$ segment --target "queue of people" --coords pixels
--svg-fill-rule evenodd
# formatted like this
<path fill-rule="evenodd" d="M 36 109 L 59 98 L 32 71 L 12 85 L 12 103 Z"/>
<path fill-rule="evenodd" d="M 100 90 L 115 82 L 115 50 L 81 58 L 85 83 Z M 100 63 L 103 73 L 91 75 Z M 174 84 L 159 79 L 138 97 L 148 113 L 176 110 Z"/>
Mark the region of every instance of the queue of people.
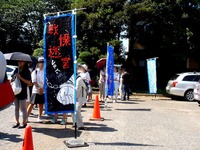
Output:
<path fill-rule="evenodd" d="M 13 73 L 11 83 L 17 77 L 21 83 L 22 89 L 20 93 L 16 95 L 15 104 L 15 118 L 16 122 L 13 126 L 13 128 L 24 128 L 27 126 L 28 118 L 30 115 L 35 104 L 38 106 L 38 115 L 37 122 L 43 122 L 42 116 L 44 105 L 44 58 L 40 57 L 38 60 L 37 66 L 35 70 L 30 70 L 26 61 L 18 61 L 18 68 Z M 76 104 L 77 120 L 77 125 L 79 130 L 84 130 L 84 126 L 82 118 L 81 111 L 82 106 L 86 105 L 87 101 L 92 99 L 92 89 L 90 84 L 91 80 L 87 65 L 78 65 L 77 70 L 77 82 L 76 86 L 77 94 Z M 119 70 L 115 66 L 114 73 L 114 95 L 112 99 L 113 103 L 117 102 L 119 94 L 121 100 L 129 100 L 129 76 L 128 72 L 124 69 Z M 100 71 L 99 86 L 99 97 L 102 102 L 105 98 L 105 93 L 106 75 L 105 68 Z M 58 119 L 58 114 L 54 114 L 51 119 L 51 123 L 56 123 Z M 63 117 L 61 123 L 64 126 L 67 122 L 67 114 L 62 114 Z M 19 120 L 19 115 L 20 111 L 22 112 L 23 120 L 21 126 Z M 29 105 L 27 107 L 26 105 L 28 97 L 30 97 Z"/>
<path fill-rule="evenodd" d="M 128 72 L 127 72 L 125 68 L 119 69 L 116 66 L 114 69 L 114 98 L 112 95 L 112 99 L 113 103 L 117 102 L 118 99 L 125 100 L 129 100 L 130 92 L 130 76 Z M 104 68 L 100 71 L 99 84 L 99 93 L 100 101 L 104 101 L 106 95 L 105 94 L 106 77 L 105 68 Z"/>
<path fill-rule="evenodd" d="M 15 104 L 15 115 L 16 123 L 11 127 L 16 128 L 25 128 L 27 125 L 28 119 L 31 113 L 34 106 L 35 105 L 39 106 L 38 107 L 38 115 L 37 122 L 39 123 L 43 122 L 42 117 L 45 99 L 44 101 L 44 57 L 39 57 L 36 69 L 31 72 L 28 66 L 28 62 L 24 61 L 18 61 L 18 67 L 13 73 L 11 82 L 13 82 L 17 76 L 21 84 L 22 88 L 21 92 L 19 94 L 15 95 L 16 98 L 14 102 Z M 76 86 L 77 94 L 76 104 L 77 120 L 77 124 L 78 130 L 84 130 L 84 126 L 82 118 L 81 109 L 84 104 L 86 104 L 87 101 L 91 99 L 92 95 L 92 90 L 90 84 L 91 79 L 89 74 L 87 65 L 78 65 L 77 70 L 77 82 Z M 61 122 L 61 125 L 66 125 L 67 121 L 67 114 L 62 114 L 63 118 Z M 52 116 L 51 123 L 54 123 L 53 124 L 57 122 L 59 114 L 55 114 Z M 22 124 L 20 125 L 19 119 L 20 115 L 20 111 L 22 112 L 23 120 Z M 27 107 L 26 105 L 29 93 L 30 91 L 30 99 L 29 104 Z M 71 117 L 74 119 L 74 116 Z"/>

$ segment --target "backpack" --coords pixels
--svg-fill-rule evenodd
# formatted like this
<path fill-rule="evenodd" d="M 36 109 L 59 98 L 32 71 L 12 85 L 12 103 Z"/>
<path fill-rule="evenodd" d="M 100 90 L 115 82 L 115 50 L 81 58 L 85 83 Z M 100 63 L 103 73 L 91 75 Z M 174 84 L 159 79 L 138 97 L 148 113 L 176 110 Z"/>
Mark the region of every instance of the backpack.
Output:
<path fill-rule="evenodd" d="M 86 96 L 89 93 L 89 86 L 87 82 L 85 82 L 86 81 L 82 79 L 80 75 L 77 75 L 76 81 L 78 78 L 81 78 L 82 81 L 82 80 L 86 87 L 85 92 L 86 92 Z M 82 87 L 82 95 L 83 95 L 83 90 L 85 89 Z M 83 96 L 82 97 L 83 97 Z"/>

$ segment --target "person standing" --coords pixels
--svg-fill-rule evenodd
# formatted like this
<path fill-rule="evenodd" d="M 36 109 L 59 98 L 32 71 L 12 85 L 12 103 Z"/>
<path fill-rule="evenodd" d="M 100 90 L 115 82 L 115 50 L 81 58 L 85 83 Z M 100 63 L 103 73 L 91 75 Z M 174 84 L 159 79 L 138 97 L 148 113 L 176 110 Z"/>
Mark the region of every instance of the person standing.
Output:
<path fill-rule="evenodd" d="M 32 79 L 33 86 L 31 98 L 30 103 L 27 110 L 28 112 L 28 116 L 29 116 L 32 110 L 34 105 L 37 104 L 35 105 L 39 104 L 38 114 L 38 118 L 37 120 L 38 122 L 42 122 L 41 118 L 43 110 L 44 100 L 44 58 L 42 57 L 38 59 L 38 68 L 33 71 L 31 75 Z"/>
<path fill-rule="evenodd" d="M 86 103 L 87 99 L 86 97 L 87 95 L 87 91 L 86 93 L 87 88 L 86 85 L 83 80 L 81 76 L 78 74 L 76 81 L 76 89 L 77 93 L 75 94 L 77 94 L 76 101 L 76 116 L 77 114 L 76 118 L 78 130 L 82 130 L 86 129 L 84 127 L 83 119 L 82 118 L 81 109 L 84 103 Z M 77 72 L 80 72 L 81 69 L 82 71 L 81 67 L 82 66 L 79 66 Z M 73 119 L 74 121 L 74 117 L 73 115 Z"/>
<path fill-rule="evenodd" d="M 106 78 L 105 80 L 106 75 L 105 70 L 105 66 L 104 69 L 100 71 L 99 85 L 99 93 L 100 101 L 103 101 L 105 98 L 105 82 Z"/>
<path fill-rule="evenodd" d="M 0 62 L 1 60 L 0 67 L 0 84 L 4 82 L 5 77 L 6 73 L 6 67 L 7 63 L 3 53 L 0 51 Z"/>
<path fill-rule="evenodd" d="M 120 69 L 120 73 L 119 74 L 120 78 L 119 87 L 120 98 L 122 101 L 123 97 L 124 91 L 123 80 L 122 78 L 123 74 L 122 69 Z"/>
<path fill-rule="evenodd" d="M 90 84 L 91 79 L 90 76 L 89 72 L 88 71 L 88 66 L 85 64 L 81 65 L 79 65 L 79 69 L 77 70 L 80 72 L 78 72 L 81 77 L 84 81 L 86 85 L 87 89 L 87 100 L 91 100 L 92 98 L 92 88 Z M 83 105 L 86 106 L 86 105 L 87 104 Z"/>
<path fill-rule="evenodd" d="M 90 85 L 91 79 L 90 74 L 88 70 L 88 66 L 86 64 L 82 65 L 83 69 L 84 67 L 86 71 L 85 74 L 86 80 L 88 87 L 87 100 L 89 100 L 87 101 L 92 100 L 92 88 L 91 83 Z"/>
<path fill-rule="evenodd" d="M 31 74 L 29 70 L 27 62 L 23 61 L 18 61 L 18 69 L 15 70 L 13 76 L 12 74 L 12 78 L 11 83 L 16 77 L 20 80 L 22 89 L 20 93 L 15 96 L 16 97 L 14 102 L 15 104 L 15 114 L 16 124 L 11 127 L 14 128 L 25 128 L 27 125 L 27 111 L 26 107 L 27 91 L 27 87 L 32 85 L 31 80 Z M 20 127 L 19 117 L 19 113 L 21 107 L 23 118 L 23 123 Z"/>
<path fill-rule="evenodd" d="M 124 72 L 122 76 L 122 81 L 124 88 L 124 96 L 123 100 L 126 100 L 126 97 L 128 101 L 129 99 L 129 94 L 130 96 L 129 87 L 130 82 L 129 84 L 130 80 L 130 76 L 128 72 L 127 72 L 125 68 L 123 68 L 123 72 Z"/>
<path fill-rule="evenodd" d="M 119 84 L 120 77 L 118 71 L 118 70 L 115 66 L 114 71 L 114 88 L 115 100 L 114 98 L 113 103 L 117 101 L 118 96 Z"/>

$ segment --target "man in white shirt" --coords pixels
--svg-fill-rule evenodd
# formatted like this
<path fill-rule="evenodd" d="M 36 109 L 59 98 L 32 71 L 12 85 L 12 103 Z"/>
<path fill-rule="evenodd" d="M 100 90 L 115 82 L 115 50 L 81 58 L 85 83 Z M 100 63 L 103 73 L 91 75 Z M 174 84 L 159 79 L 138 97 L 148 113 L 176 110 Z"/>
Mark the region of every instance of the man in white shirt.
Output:
<path fill-rule="evenodd" d="M 44 58 L 42 57 L 38 59 L 38 68 L 32 72 L 31 76 L 33 85 L 32 93 L 31 97 L 30 104 L 28 107 L 28 116 L 29 116 L 31 112 L 34 105 L 35 104 L 39 104 L 38 121 L 38 122 L 42 122 L 41 117 L 43 111 L 44 99 Z"/>

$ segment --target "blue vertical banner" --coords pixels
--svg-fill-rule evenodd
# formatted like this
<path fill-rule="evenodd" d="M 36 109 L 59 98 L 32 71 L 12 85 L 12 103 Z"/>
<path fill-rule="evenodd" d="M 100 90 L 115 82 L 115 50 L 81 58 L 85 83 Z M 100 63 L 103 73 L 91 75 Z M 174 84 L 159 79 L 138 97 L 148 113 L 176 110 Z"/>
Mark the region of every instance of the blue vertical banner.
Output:
<path fill-rule="evenodd" d="M 45 92 L 45 110 L 47 114 L 64 113 L 73 113 L 75 104 L 74 97 L 74 76 L 76 72 L 74 68 L 75 48 L 75 41 L 73 37 L 74 35 L 74 14 L 61 14 L 63 15 L 51 16 L 46 16 L 44 22 L 44 48 L 43 46 L 44 52 L 44 70 L 45 82 L 44 86 Z"/>
<path fill-rule="evenodd" d="M 156 58 L 150 58 L 152 59 L 147 59 L 147 67 L 148 77 L 149 89 L 149 93 L 152 94 L 156 94 L 157 92 L 157 78 L 156 63 Z"/>
<path fill-rule="evenodd" d="M 107 48 L 107 55 L 106 70 L 106 96 L 113 96 L 114 94 L 114 48 L 112 46 L 108 45 Z"/>

